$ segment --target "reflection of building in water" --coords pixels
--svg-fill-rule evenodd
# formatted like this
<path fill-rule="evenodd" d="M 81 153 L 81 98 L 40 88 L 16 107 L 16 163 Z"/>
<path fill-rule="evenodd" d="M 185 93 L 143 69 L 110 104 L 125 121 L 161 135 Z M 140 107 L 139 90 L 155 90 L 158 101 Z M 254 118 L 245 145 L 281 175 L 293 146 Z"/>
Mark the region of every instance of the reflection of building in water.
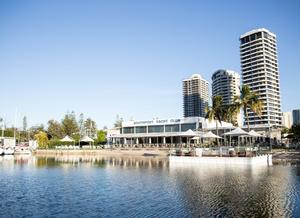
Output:
<path fill-rule="evenodd" d="M 0 156 L 0 165 L 1 165 L 6 168 L 9 167 L 14 167 L 14 165 L 18 165 L 20 166 L 24 165 L 29 166 L 35 166 L 36 160 L 35 161 L 35 156 L 29 155 L 23 155 L 19 154 L 17 155 L 8 155 Z"/>
<path fill-rule="evenodd" d="M 287 204 L 292 204 L 296 202 L 294 191 L 295 182 L 291 176 L 291 172 L 286 170 L 284 167 L 280 168 L 272 167 L 253 167 L 249 166 L 237 167 L 203 165 L 196 167 L 170 167 L 170 176 L 173 177 L 174 185 L 179 194 L 186 211 L 190 211 L 190 216 L 203 217 L 219 216 L 224 217 L 289 217 L 292 215 L 290 210 L 287 210 Z"/>
<path fill-rule="evenodd" d="M 168 165 L 168 159 L 166 158 L 162 158 L 154 157 L 156 158 L 150 157 L 111 157 L 108 159 L 109 165 L 108 163 L 107 167 L 113 167 L 117 166 L 126 167 L 133 168 L 131 167 L 140 168 L 153 168 L 151 167 L 158 168 L 166 168 Z"/>
<path fill-rule="evenodd" d="M 64 167 L 81 165 L 88 166 L 92 166 L 110 168 L 108 167 L 141 168 L 146 168 L 159 167 L 166 168 L 168 165 L 168 159 L 160 157 L 149 157 L 115 156 L 99 156 L 85 155 L 81 156 L 73 155 L 55 155 L 57 156 L 37 157 L 36 163 L 38 167 L 45 167 L 66 166 Z"/>

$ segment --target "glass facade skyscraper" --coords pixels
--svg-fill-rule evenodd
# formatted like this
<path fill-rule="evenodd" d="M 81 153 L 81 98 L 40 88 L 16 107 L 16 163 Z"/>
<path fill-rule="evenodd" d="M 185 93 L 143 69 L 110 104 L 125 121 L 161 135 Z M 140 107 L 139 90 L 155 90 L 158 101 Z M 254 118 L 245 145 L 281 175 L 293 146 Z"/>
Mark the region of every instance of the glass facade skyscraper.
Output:
<path fill-rule="evenodd" d="M 296 109 L 292 111 L 293 119 L 293 125 L 300 124 L 300 109 Z"/>

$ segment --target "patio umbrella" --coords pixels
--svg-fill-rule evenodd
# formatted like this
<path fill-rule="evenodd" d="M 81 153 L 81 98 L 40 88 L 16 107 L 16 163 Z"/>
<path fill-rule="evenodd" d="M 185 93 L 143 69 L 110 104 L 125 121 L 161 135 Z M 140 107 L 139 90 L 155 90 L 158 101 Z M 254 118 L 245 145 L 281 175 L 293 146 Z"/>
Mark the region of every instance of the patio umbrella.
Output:
<path fill-rule="evenodd" d="M 239 137 L 242 136 L 249 136 L 249 133 L 245 131 L 238 127 L 233 130 L 229 132 L 225 133 L 224 132 L 224 136 L 230 136 L 230 146 L 231 144 L 231 137 L 233 136 L 237 136 L 238 138 L 238 147 L 240 142 L 239 138 L 240 139 Z"/>
<path fill-rule="evenodd" d="M 91 142 L 95 141 L 88 136 L 84 136 L 84 137 L 80 139 L 80 141 L 87 142 Z"/>
<path fill-rule="evenodd" d="M 190 139 L 195 140 L 200 139 L 201 138 L 196 136 Z"/>
<path fill-rule="evenodd" d="M 252 138 L 251 137 L 251 143 L 253 143 L 252 137 L 253 138 L 262 137 L 264 137 L 262 135 L 258 133 L 253 130 L 252 129 L 249 133 L 249 134 Z"/>
<path fill-rule="evenodd" d="M 231 136 L 244 136 L 249 135 L 249 133 L 245 131 L 238 127 L 233 130 L 229 132 L 223 134 L 225 135 L 228 136 L 226 135 Z"/>
<path fill-rule="evenodd" d="M 215 134 L 210 131 L 206 133 L 205 133 L 200 137 L 205 138 L 211 138 L 219 139 L 223 138 Z"/>
<path fill-rule="evenodd" d="M 187 138 L 187 142 L 189 145 L 189 142 L 190 138 L 188 137 L 194 137 L 198 134 L 194 132 L 194 131 L 190 129 L 184 132 L 179 135 L 181 137 L 186 137 Z"/>
<path fill-rule="evenodd" d="M 182 136 L 196 136 L 197 134 L 192 130 L 190 129 L 180 134 Z"/>
<path fill-rule="evenodd" d="M 75 140 L 74 140 L 67 135 L 62 139 L 59 141 L 64 142 L 74 142 L 75 144 Z"/>
<path fill-rule="evenodd" d="M 200 137 L 198 136 L 193 136 L 195 137 L 191 138 L 191 140 L 197 140 L 197 145 L 199 142 Z"/>
<path fill-rule="evenodd" d="M 91 143 L 92 142 L 93 143 L 95 141 L 88 136 L 84 136 L 84 137 L 80 139 L 79 143 L 80 145 L 81 140 L 83 142 L 87 142 Z"/>
<path fill-rule="evenodd" d="M 253 130 L 251 130 L 248 134 L 253 137 L 261 137 L 263 136 Z"/>
<path fill-rule="evenodd" d="M 223 138 L 215 134 L 210 131 L 201 135 L 201 138 L 206 139 L 218 139 L 216 140 Z"/>

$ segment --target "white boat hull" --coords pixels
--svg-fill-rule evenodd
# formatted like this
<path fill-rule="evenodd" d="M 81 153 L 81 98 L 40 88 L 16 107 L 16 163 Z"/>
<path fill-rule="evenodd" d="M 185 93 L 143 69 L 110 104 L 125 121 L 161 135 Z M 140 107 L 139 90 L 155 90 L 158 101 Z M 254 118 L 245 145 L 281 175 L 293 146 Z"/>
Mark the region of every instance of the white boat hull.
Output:
<path fill-rule="evenodd" d="M 0 148 L 0 155 L 3 155 L 4 153 L 4 149 Z"/>
<path fill-rule="evenodd" d="M 16 155 L 20 155 L 18 154 L 23 155 L 30 155 L 31 153 L 31 151 L 29 150 L 17 150 L 13 153 Z"/>
<path fill-rule="evenodd" d="M 11 148 L 7 149 L 4 149 L 4 155 L 13 155 L 15 151 L 13 150 L 15 149 L 9 149 Z"/>

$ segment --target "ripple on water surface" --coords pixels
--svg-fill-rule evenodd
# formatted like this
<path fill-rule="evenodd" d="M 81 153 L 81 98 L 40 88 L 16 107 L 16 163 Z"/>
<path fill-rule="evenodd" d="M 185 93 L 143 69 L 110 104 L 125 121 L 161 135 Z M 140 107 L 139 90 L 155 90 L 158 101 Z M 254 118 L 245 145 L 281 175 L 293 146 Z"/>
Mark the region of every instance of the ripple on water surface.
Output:
<path fill-rule="evenodd" d="M 137 217 L 209 217 L 213 216 L 230 217 L 297 217 L 300 213 L 300 167 L 296 166 L 249 167 L 199 166 L 169 166 L 167 159 L 155 157 L 89 157 L 65 156 L 43 157 L 25 156 L 5 157 L 1 156 L 0 161 L 0 217 Z"/>

